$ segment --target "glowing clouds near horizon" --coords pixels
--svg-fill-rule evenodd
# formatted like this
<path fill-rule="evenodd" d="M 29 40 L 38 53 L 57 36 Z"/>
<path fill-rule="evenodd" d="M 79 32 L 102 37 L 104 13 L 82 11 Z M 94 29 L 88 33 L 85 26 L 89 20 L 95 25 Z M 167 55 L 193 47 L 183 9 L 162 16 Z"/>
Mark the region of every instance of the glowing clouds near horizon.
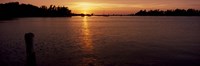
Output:
<path fill-rule="evenodd" d="M 121 14 L 134 12 L 135 9 L 141 9 L 145 7 L 145 5 L 137 4 L 123 4 L 107 3 L 103 3 L 87 2 L 74 2 L 69 6 L 73 11 L 74 13 L 78 13 L 89 14 L 93 13 L 98 14 L 114 14 L 118 13 Z"/>
<path fill-rule="evenodd" d="M 143 9 L 150 10 L 159 9 L 161 10 L 174 9 L 178 8 L 183 9 L 193 8 L 194 9 L 200 9 L 199 6 L 200 4 L 196 2 L 183 0 L 181 1 L 167 0 L 169 1 L 159 0 L 147 0 L 149 1 L 141 0 L 133 0 L 135 1 L 131 0 L 124 1 L 116 0 L 115 1 L 109 0 L 110 1 L 104 0 L 100 1 L 94 0 L 88 0 L 84 2 L 85 1 L 78 0 L 73 2 L 72 2 L 71 6 L 68 7 L 72 8 L 73 12 L 78 13 L 86 13 L 91 14 L 89 13 L 100 14 L 127 14 L 134 13 L 140 10 L 145 10 Z M 189 3 L 190 2 L 192 3 Z"/>
<path fill-rule="evenodd" d="M 70 11 L 71 9 L 73 13 L 77 13 L 90 14 L 92 13 L 97 14 L 104 14 L 102 13 L 109 14 L 128 14 L 136 12 L 140 10 L 144 10 L 144 9 L 148 10 L 153 9 L 151 10 L 158 9 L 162 10 L 173 9 L 177 9 L 175 8 L 184 9 L 192 8 L 195 9 L 200 9 L 200 0 L 128 0 L 124 1 L 120 0 L 57 0 L 59 1 L 53 0 L 16 0 L 21 3 L 32 4 L 38 6 L 43 6 L 41 5 L 50 6 L 48 5 L 64 6 L 69 7 Z M 9 2 L 12 0 L 0 0 L 0 3 L 4 3 Z"/>

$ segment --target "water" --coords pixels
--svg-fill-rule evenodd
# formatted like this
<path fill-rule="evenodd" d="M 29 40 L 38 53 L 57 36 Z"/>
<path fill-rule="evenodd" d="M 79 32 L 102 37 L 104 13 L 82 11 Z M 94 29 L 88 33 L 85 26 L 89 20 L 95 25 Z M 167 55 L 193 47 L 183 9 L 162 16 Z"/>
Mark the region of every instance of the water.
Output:
<path fill-rule="evenodd" d="M 34 46 L 36 54 L 37 66 L 185 66 L 199 66 L 200 56 L 200 17 L 146 17 L 141 17 L 74 17 L 68 18 L 64 17 L 52 18 L 20 18 L 15 20 L 5 21 L 0 21 L 0 66 L 24 66 L 26 63 L 26 52 L 24 38 L 24 34 L 28 32 L 32 32 L 35 34 L 34 41 Z"/>

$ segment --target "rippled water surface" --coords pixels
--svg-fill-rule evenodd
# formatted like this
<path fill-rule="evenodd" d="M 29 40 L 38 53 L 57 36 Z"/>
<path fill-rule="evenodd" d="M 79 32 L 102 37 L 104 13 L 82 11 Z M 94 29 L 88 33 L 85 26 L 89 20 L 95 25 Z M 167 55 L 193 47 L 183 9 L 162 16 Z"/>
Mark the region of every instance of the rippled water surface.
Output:
<path fill-rule="evenodd" d="M 20 18 L 15 20 L 5 21 L 0 21 L 0 66 L 24 66 L 26 63 L 26 51 L 24 39 L 24 33 L 31 32 L 35 34 L 34 41 L 34 45 L 36 56 L 37 66 L 200 66 L 200 17 L 73 17 L 69 18 L 63 17 L 58 17 L 56 18 Z"/>

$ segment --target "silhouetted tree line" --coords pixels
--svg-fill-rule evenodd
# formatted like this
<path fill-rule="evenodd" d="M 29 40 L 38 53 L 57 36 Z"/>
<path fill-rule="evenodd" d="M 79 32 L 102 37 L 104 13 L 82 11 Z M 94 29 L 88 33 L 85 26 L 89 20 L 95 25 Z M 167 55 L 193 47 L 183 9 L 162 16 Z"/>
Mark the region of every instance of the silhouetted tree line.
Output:
<path fill-rule="evenodd" d="M 164 11 L 162 10 L 156 9 L 158 10 L 148 10 L 150 11 L 145 10 L 141 10 L 138 12 L 134 14 L 137 16 L 200 16 L 200 10 L 190 9 L 184 10 L 186 9 L 182 9 L 168 10 Z"/>
<path fill-rule="evenodd" d="M 0 4 L 0 18 L 4 18 L 17 17 L 58 17 L 69 16 L 73 15 L 71 14 L 71 10 L 67 9 L 69 8 L 62 6 L 64 7 L 58 7 L 60 6 L 56 7 L 55 5 L 50 5 L 50 7 L 44 6 L 39 7 L 29 4 L 19 4 L 19 2 L 10 2 L 8 3 Z"/>

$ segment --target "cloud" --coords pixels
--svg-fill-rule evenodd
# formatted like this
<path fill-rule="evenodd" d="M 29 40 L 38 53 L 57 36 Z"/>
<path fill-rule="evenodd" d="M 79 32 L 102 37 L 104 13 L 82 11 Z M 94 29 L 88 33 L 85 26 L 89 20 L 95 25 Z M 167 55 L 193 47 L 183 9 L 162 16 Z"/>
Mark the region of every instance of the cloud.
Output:
<path fill-rule="evenodd" d="M 77 2 L 70 4 L 70 7 L 75 8 L 83 7 L 84 6 L 88 6 L 92 8 L 128 8 L 126 7 L 131 8 L 141 8 L 145 5 L 137 4 L 122 4 L 108 3 L 100 3 L 86 2 Z"/>

